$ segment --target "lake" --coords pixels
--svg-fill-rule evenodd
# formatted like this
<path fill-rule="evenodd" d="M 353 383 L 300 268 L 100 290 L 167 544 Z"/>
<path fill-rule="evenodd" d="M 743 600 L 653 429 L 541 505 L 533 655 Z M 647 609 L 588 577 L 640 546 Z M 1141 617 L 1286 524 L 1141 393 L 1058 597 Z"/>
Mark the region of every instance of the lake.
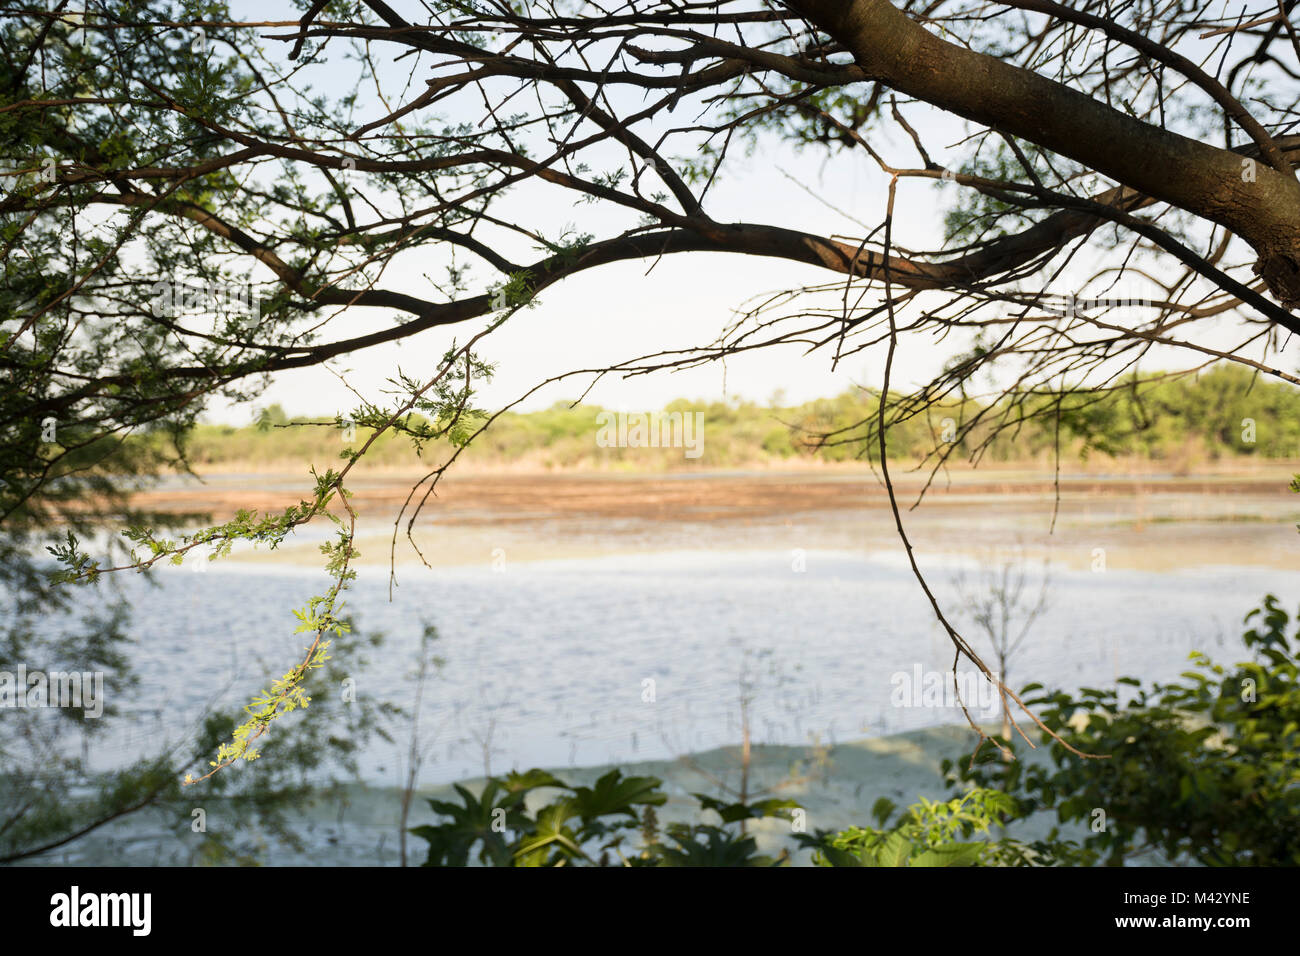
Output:
<path fill-rule="evenodd" d="M 796 571 L 789 551 L 680 551 L 428 570 L 406 569 L 391 603 L 384 569 L 364 566 L 346 601 L 363 631 L 382 630 L 387 638 L 368 666 L 351 672 L 357 693 L 410 706 L 422 621 L 436 624 L 441 635 L 435 650 L 447 663 L 427 684 L 421 739 L 431 749 L 420 782 L 436 783 L 515 768 L 572 766 L 667 758 L 739 741 L 741 672 L 748 672 L 752 736 L 764 743 L 803 744 L 816 734 L 824 743 L 963 721 L 960 711 L 946 706 L 897 706 L 894 675 L 949 670 L 953 651 L 898 552 L 863 554 L 809 550 Z M 203 573 L 171 568 L 156 575 L 159 587 L 128 577 L 124 591 L 136 609 L 134 657 L 142 682 L 125 706 L 136 719 L 96 748 L 100 761 L 123 762 L 178 735 L 213 702 L 232 707 L 299 660 L 304 642 L 290 613 L 325 584 L 324 573 L 299 567 L 216 564 Z M 1049 606 L 1010 665 L 1013 687 L 1034 680 L 1065 689 L 1112 684 L 1117 675 L 1168 680 L 1186 668 L 1188 652 L 1198 648 L 1227 661 L 1240 653 L 1241 618 L 1269 590 L 1293 598 L 1293 576 L 1284 570 L 1211 566 L 1175 572 L 1053 569 Z M 362 757 L 363 777 L 375 785 L 398 783 L 407 745 L 405 727 L 395 747 L 381 742 Z M 927 562 L 938 593 L 952 596 L 951 571 L 963 562 L 951 557 Z"/>

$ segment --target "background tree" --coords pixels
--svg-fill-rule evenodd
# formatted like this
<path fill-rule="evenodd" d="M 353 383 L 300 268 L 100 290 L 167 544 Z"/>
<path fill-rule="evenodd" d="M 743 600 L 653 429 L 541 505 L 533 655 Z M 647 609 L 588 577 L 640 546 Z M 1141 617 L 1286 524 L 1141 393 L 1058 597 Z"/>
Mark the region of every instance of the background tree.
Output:
<path fill-rule="evenodd" d="M 1034 624 L 1049 606 L 1050 573 L 1048 560 L 1044 559 L 1037 575 L 1031 570 L 1022 547 L 1008 557 L 985 563 L 973 577 L 963 573 L 956 574 L 954 581 L 964 613 L 988 641 L 999 677 L 1004 682 L 1010 681 L 1010 663 L 1023 644 Z M 1001 735 L 1003 740 L 1011 739 L 1011 708 L 1005 696 L 1002 700 Z"/>

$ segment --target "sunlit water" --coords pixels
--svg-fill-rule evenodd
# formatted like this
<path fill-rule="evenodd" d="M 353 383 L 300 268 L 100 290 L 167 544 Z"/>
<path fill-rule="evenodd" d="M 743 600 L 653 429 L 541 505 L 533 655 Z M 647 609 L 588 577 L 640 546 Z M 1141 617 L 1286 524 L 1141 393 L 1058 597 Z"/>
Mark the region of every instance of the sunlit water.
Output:
<path fill-rule="evenodd" d="M 749 674 L 750 724 L 756 742 L 804 744 L 814 735 L 826 742 L 960 722 L 960 710 L 896 705 L 894 674 L 948 670 L 953 654 L 924 596 L 898 554 L 863 555 L 809 551 L 802 572 L 785 552 L 688 552 L 444 569 L 405 569 L 390 604 L 386 571 L 364 567 L 346 599 L 362 630 L 385 632 L 383 646 L 366 651 L 371 664 L 351 670 L 357 695 L 412 706 L 421 622 L 434 623 L 442 636 L 433 649 L 447 664 L 429 679 L 420 721 L 421 746 L 429 752 L 418 782 L 431 784 L 514 768 L 578 766 L 670 757 L 739 741 L 742 672 Z M 121 764 L 184 736 L 209 705 L 237 708 L 261 685 L 299 661 L 304 643 L 291 612 L 328 584 L 320 570 L 215 563 L 203 573 L 173 568 L 157 575 L 157 588 L 133 577 L 123 587 L 135 610 L 132 654 L 141 682 L 120 708 L 132 714 L 95 747 L 98 764 Z M 1052 602 L 1011 664 L 1013 686 L 1035 680 L 1064 689 L 1111 685 L 1118 675 L 1167 680 L 1188 668 L 1187 654 L 1198 648 L 1227 663 L 1241 658 L 1241 617 L 1270 590 L 1292 603 L 1287 572 L 1255 568 L 1202 569 L 1176 573 L 1053 571 Z M 378 741 L 362 757 L 362 777 L 377 787 L 401 781 L 410 726 L 395 725 L 396 745 Z M 953 612 L 950 568 L 936 561 L 927 566 L 936 589 Z"/>

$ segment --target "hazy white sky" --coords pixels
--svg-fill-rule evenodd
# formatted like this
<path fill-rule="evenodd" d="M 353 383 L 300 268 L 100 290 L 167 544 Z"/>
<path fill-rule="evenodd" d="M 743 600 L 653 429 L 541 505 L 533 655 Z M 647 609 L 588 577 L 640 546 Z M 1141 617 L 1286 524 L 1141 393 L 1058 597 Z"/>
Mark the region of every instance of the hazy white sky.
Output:
<path fill-rule="evenodd" d="M 660 350 L 707 344 L 733 317 L 732 310 L 760 293 L 835 280 L 831 273 L 779 260 L 722 254 L 678 254 L 657 262 L 630 262 L 600 268 L 544 290 L 536 307 L 519 313 L 483 344 L 482 357 L 497 364 L 495 380 L 480 391 L 482 405 L 493 407 L 510 402 L 546 378 L 578 368 L 599 367 Z M 759 154 L 729 165 L 733 173 L 713 186 L 707 208 L 718 220 L 761 222 L 829 234 L 861 236 L 865 230 L 847 216 L 874 224 L 884 216 L 886 179 L 868 159 L 847 155 L 831 161 L 820 151 L 802 155 L 773 142 Z M 855 357 L 832 372 L 830 352 L 803 356 L 801 348 L 764 349 L 697 369 L 622 379 L 607 377 L 587 396 L 589 401 L 626 410 L 656 409 L 675 398 L 713 400 L 731 396 L 764 401 L 780 388 L 791 402 L 835 394 L 857 382 L 879 383 L 883 356 Z M 278 374 L 257 404 L 279 403 L 292 414 L 328 415 L 355 407 L 357 400 L 336 374 L 369 398 L 378 397 L 396 368 L 415 374 L 431 370 L 453 340 L 462 341 L 484 324 L 477 322 L 427 332 L 319 367 Z M 938 241 L 942 216 L 940 191 L 954 187 L 925 184 L 905 187 L 915 198 L 898 228 L 900 242 L 921 246 Z M 550 195 L 529 194 L 523 201 L 556 206 L 552 209 L 525 208 L 525 218 L 534 224 L 539 214 L 555 216 L 556 234 L 567 223 L 604 237 L 602 214 L 593 206 L 572 206 L 573 196 L 550 189 Z M 386 272 L 383 286 L 422 295 L 430 288 L 422 273 L 440 273 L 441 266 L 404 258 Z M 313 71 L 308 78 L 321 92 L 338 93 L 361 65 L 343 59 L 344 44 L 330 45 L 330 72 Z M 389 325 L 393 316 L 384 310 L 355 309 L 332 322 L 330 339 Z M 299 14 L 286 0 L 232 0 L 235 17 L 262 20 L 295 18 Z M 912 111 L 934 145 L 960 140 L 963 127 L 931 111 Z M 940 352 L 900 353 L 896 372 L 908 379 L 940 366 L 956 344 Z M 579 395 L 588 379 L 575 379 L 552 385 L 520 407 L 531 410 Z M 241 424 L 250 418 L 251 409 L 214 403 L 207 419 Z M 918 161 L 910 145 L 898 143 L 893 156 L 908 166 Z M 288 62 L 286 45 L 264 40 L 262 45 L 275 60 Z M 410 60 L 394 65 L 394 76 L 408 76 Z M 806 186 L 848 215 L 841 214 L 809 195 Z M 377 109 L 363 114 L 363 121 L 383 114 Z"/>
<path fill-rule="evenodd" d="M 733 317 L 733 308 L 762 293 L 834 279 L 827 272 L 780 260 L 721 254 L 678 254 L 656 262 L 622 262 L 585 273 L 544 291 L 535 307 L 518 312 L 483 344 L 482 357 L 497 364 L 495 380 L 480 393 L 488 406 L 512 401 L 542 380 L 578 368 L 597 368 L 657 351 L 710 343 Z M 834 394 L 858 381 L 879 382 L 881 372 L 859 356 L 832 373 L 830 351 L 803 357 L 801 347 L 760 350 L 697 369 L 620 379 L 607 376 L 588 397 L 591 402 L 627 409 L 656 409 L 674 398 L 713 399 L 735 395 L 763 401 L 779 387 L 792 402 Z M 827 210 L 808 216 L 810 200 L 770 165 L 756 159 L 744 176 L 721 183 L 710 207 L 717 218 L 788 225 L 797 220 L 823 232 L 846 231 L 850 225 Z M 347 381 L 364 394 L 380 387 L 398 365 L 410 373 L 431 370 L 454 338 L 461 342 L 485 324 L 480 321 L 432 331 L 333 362 L 334 370 L 347 370 Z M 278 402 L 292 412 L 326 414 L 356 402 L 336 375 L 322 367 L 280 374 L 265 394 L 264 402 Z M 845 171 L 826 187 L 845 207 L 866 217 L 881 215 L 883 192 L 873 186 L 860 163 L 850 160 Z M 579 394 L 587 379 L 554 383 L 523 406 L 536 409 Z M 334 335 L 354 334 L 384 319 L 379 310 L 355 310 L 369 315 L 337 320 Z M 424 284 L 411 266 L 386 272 L 386 285 L 410 291 Z M 904 356 L 899 369 L 941 364 L 942 356 Z M 786 169 L 815 174 L 806 160 L 784 156 Z M 937 218 L 940 209 L 929 202 L 921 207 Z"/>
<path fill-rule="evenodd" d="M 536 307 L 519 313 L 485 342 L 480 355 L 498 366 L 494 381 L 480 390 L 480 405 L 491 409 L 509 403 L 546 378 L 578 368 L 600 367 L 660 350 L 708 344 L 733 317 L 731 310 L 761 293 L 835 280 L 831 273 L 774 259 L 717 254 L 681 254 L 661 259 L 647 276 L 648 262 L 630 262 L 599 268 L 544 290 Z M 802 154 L 771 141 L 760 153 L 737 164 L 711 191 L 707 209 L 718 220 L 760 222 L 856 238 L 868 231 L 851 219 L 874 225 L 884 217 L 887 179 L 868 157 L 845 153 L 829 158 L 821 150 Z M 830 350 L 805 356 L 795 347 L 761 350 L 688 371 L 603 380 L 588 396 L 588 401 L 623 410 L 656 410 L 674 398 L 713 400 L 733 396 L 765 401 L 779 388 L 791 403 L 835 394 L 858 382 L 879 386 L 884 358 L 882 350 L 854 357 L 833 371 Z M 485 324 L 479 321 L 424 333 L 317 367 L 278 374 L 257 404 L 280 403 L 290 414 L 333 415 L 356 407 L 357 398 L 340 377 L 366 398 L 381 402 L 385 381 L 399 368 L 418 377 L 431 371 L 454 339 L 462 342 Z M 933 248 L 940 240 L 943 214 L 960 187 L 929 181 L 903 181 L 894 239 L 904 247 Z M 557 235 L 566 224 L 602 237 L 617 231 L 594 205 L 573 206 L 573 196 L 548 187 L 546 191 L 526 190 L 513 200 L 526 222 L 555 222 L 549 233 Z M 927 378 L 965 343 L 903 340 L 895 360 L 895 381 L 899 386 Z M 944 152 L 966 136 L 965 125 L 932 109 L 912 106 L 908 113 L 938 163 L 956 162 L 959 151 Z M 386 270 L 382 286 L 424 296 L 444 264 L 405 256 Z M 324 93 L 339 93 L 359 75 L 360 64 L 343 58 L 344 44 L 331 44 L 328 71 L 314 70 L 308 78 Z M 394 316 L 384 310 L 354 309 L 331 322 L 328 340 L 389 326 Z M 233 0 L 232 13 L 251 19 L 291 19 L 299 15 L 286 0 Z M 549 386 L 519 407 L 526 411 L 578 396 L 588 379 L 574 379 Z M 250 408 L 213 404 L 207 419 L 242 424 L 252 416 Z M 904 140 L 885 150 L 898 165 L 919 165 L 915 150 Z M 287 45 L 265 40 L 263 45 L 277 62 L 287 62 Z M 412 64 L 410 59 L 393 65 L 394 77 L 408 78 Z M 378 107 L 360 112 L 359 124 L 388 112 Z M 417 17 L 414 4 L 398 3 L 397 8 Z M 518 262 L 536 257 L 520 251 Z M 479 121 L 480 116 L 449 118 Z"/>

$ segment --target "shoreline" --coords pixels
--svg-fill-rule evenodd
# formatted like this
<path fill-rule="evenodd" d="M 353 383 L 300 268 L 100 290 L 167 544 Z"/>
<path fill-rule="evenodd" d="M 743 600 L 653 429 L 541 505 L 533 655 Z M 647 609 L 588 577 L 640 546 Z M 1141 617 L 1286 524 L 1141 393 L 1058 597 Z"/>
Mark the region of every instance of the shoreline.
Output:
<path fill-rule="evenodd" d="M 940 762 L 968 752 L 978 739 L 967 725 L 949 725 L 834 743 L 826 747 L 820 761 L 817 746 L 752 745 L 751 800 L 774 796 L 795 799 L 806 811 L 806 832 L 837 830 L 854 825 L 872 825 L 871 806 L 884 796 L 903 808 L 923 797 L 946 800 L 949 792 L 940 779 Z M 333 795 L 326 792 L 287 820 L 292 831 L 308 845 L 301 853 L 268 836 L 265 866 L 331 866 L 397 865 L 401 787 L 352 782 Z M 714 780 L 720 778 L 734 786 L 739 778 L 738 745 L 712 749 L 676 758 L 570 768 L 545 768 L 570 785 L 589 786 L 615 765 L 627 775 L 660 777 L 669 800 L 655 811 L 661 824 L 715 822 L 700 814 L 691 792 L 724 797 Z M 168 833 L 158 811 L 146 811 L 105 826 L 68 849 L 21 863 L 34 866 L 188 866 L 199 842 L 188 833 Z M 810 852 L 796 849 L 789 820 L 765 819 L 749 822 L 761 854 L 791 850 L 793 865 L 810 865 Z M 416 787 L 410 806 L 409 828 L 435 821 L 428 799 L 459 801 L 454 788 L 459 784 L 477 795 L 485 779 L 480 776 L 443 784 Z M 218 800 L 205 800 L 209 830 L 224 826 L 226 810 Z M 408 834 L 408 865 L 420 865 L 428 851 L 426 842 Z M 538 790 L 529 796 L 529 807 L 545 801 L 548 791 Z M 1052 821 L 1042 821 L 1045 833 Z"/>
<path fill-rule="evenodd" d="M 652 475 L 454 475 L 429 499 L 407 537 L 409 514 L 396 521 L 411 486 L 392 478 L 359 477 L 353 488 L 360 519 L 356 536 L 362 565 L 412 567 L 483 566 L 685 550 L 837 551 L 863 553 L 901 548 L 886 492 L 869 471 L 779 472 L 674 476 Z M 1098 548 L 1105 550 L 1109 568 L 1171 571 L 1186 566 L 1230 565 L 1282 568 L 1300 566 L 1300 498 L 1289 491 L 1290 470 L 1275 469 L 1255 475 L 1204 475 L 1186 478 L 1063 476 L 1058 490 L 1052 475 L 1015 472 L 968 472 L 931 487 L 919 507 L 911 508 L 925 483 L 919 476 L 904 476 L 895 484 L 908 535 L 927 553 L 1013 548 L 1075 568 L 1089 568 Z M 138 493 L 135 504 L 170 512 L 210 510 L 215 523 L 243 508 L 271 512 L 300 502 L 303 483 L 293 476 L 235 475 Z M 241 551 L 231 557 L 257 564 L 318 565 L 324 522 L 300 529 L 276 551 Z"/>

